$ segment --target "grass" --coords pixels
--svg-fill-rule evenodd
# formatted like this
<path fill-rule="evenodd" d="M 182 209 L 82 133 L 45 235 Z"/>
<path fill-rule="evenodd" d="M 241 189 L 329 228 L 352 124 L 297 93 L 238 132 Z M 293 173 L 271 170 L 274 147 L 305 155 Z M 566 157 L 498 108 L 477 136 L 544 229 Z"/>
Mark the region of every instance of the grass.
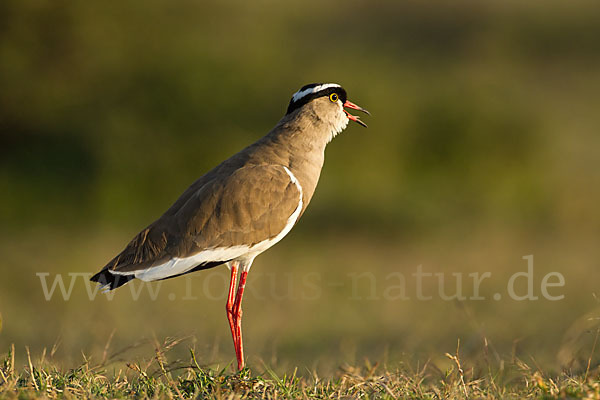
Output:
<path fill-rule="evenodd" d="M 132 301 L 127 288 L 111 300 L 88 301 L 81 278 L 69 302 L 59 297 L 47 302 L 43 298 L 28 255 L 34 252 L 22 251 L 23 268 L 11 268 L 16 279 L 0 281 L 0 294 L 9 300 L 3 302 L 0 341 L 0 398 L 308 398 L 420 399 L 497 398 L 600 398 L 600 362 L 597 352 L 599 307 L 587 299 L 596 280 L 583 278 L 591 266 L 571 260 L 572 268 L 561 268 L 570 284 L 565 290 L 566 300 L 557 302 L 475 301 L 468 302 L 367 300 L 370 292 L 359 286 L 361 299 L 352 299 L 351 283 L 338 290 L 327 290 L 330 274 L 361 272 L 360 267 L 372 265 L 379 296 L 385 291 L 386 274 L 402 270 L 407 277 L 426 253 L 426 267 L 433 272 L 438 265 L 450 265 L 448 271 L 480 271 L 489 266 L 496 277 L 484 295 L 493 293 L 508 280 L 499 271 L 504 265 L 508 274 L 523 270 L 522 252 L 510 241 L 497 248 L 486 245 L 489 235 L 482 244 L 467 237 L 465 248 L 453 243 L 442 246 L 430 237 L 424 250 L 361 240 L 356 252 L 347 252 L 332 240 L 315 243 L 304 257 L 302 247 L 280 247 L 265 255 L 261 269 L 252 270 L 255 278 L 251 287 L 264 297 L 247 296 L 245 335 L 250 370 L 238 373 L 224 363 L 233 357 L 222 298 L 209 298 L 198 290 L 194 301 L 169 301 L 167 293 L 186 293 L 186 280 L 165 283 L 160 299 Z M 288 275 L 264 275 L 287 259 L 287 271 L 325 271 L 322 276 L 323 295 L 315 300 L 269 297 L 269 278 Z M 540 256 L 536 266 L 536 280 L 556 266 L 545 260 L 557 242 L 553 241 L 529 250 Z M 37 252 L 68 271 L 85 259 L 78 254 L 68 254 L 69 260 L 39 247 Z M 201 339 L 153 340 L 131 344 L 136 337 L 168 337 L 173 331 Z M 80 246 L 81 254 L 97 258 L 106 252 L 102 243 L 100 251 L 89 245 Z M 562 242 L 569 255 L 592 254 L 587 249 Z M 199 290 L 204 282 L 222 282 L 198 273 L 193 287 Z M 4 248 L 29 249 L 14 239 L 3 241 Z M 12 289 L 11 282 L 32 285 L 26 289 Z M 471 255 L 466 266 L 460 264 L 464 254 Z M 494 255 L 497 266 L 484 263 Z M 55 245 L 51 251 L 59 253 L 64 247 Z M 398 261 L 393 265 L 384 263 L 386 258 Z M 478 252 L 468 252 L 469 248 L 479 246 Z M 294 282 L 302 282 L 303 275 L 297 275 Z M 50 247 L 51 241 L 35 240 Z M 207 294 L 219 293 L 210 286 Z M 289 313 L 299 317 L 287 320 Z M 461 348 L 455 350 L 458 336 Z M 59 267 L 45 266 L 55 272 Z M 289 292 L 298 292 L 292 284 Z"/>
<path fill-rule="evenodd" d="M 84 355 L 84 363 L 73 369 L 63 370 L 51 362 L 53 350 L 47 355 L 45 350 L 37 360 L 33 360 L 28 348 L 25 349 L 27 364 L 19 368 L 15 367 L 15 348 L 13 344 L 0 363 L 0 398 L 134 398 L 138 399 L 155 398 L 275 399 L 491 399 L 500 398 L 518 399 L 529 398 L 554 399 L 600 399 L 600 382 L 598 371 L 588 364 L 584 372 L 550 375 L 517 358 L 493 364 L 486 360 L 461 360 L 459 346 L 454 354 L 444 354 L 452 362 L 451 367 L 443 371 L 430 362 L 416 368 L 404 363 L 392 366 L 366 361 L 360 365 L 344 365 L 332 376 L 319 376 L 313 371 L 304 376 L 296 369 L 290 374 L 278 375 L 264 364 L 256 374 L 254 368 L 232 373 L 232 364 L 221 368 L 200 365 L 193 349 L 189 349 L 189 358 L 185 360 L 170 360 L 167 356 L 170 350 L 181 343 L 181 339 L 167 339 L 162 343 L 155 342 L 155 351 L 149 359 L 126 362 L 118 361 L 123 352 L 107 357 L 108 346 L 98 363 Z"/>

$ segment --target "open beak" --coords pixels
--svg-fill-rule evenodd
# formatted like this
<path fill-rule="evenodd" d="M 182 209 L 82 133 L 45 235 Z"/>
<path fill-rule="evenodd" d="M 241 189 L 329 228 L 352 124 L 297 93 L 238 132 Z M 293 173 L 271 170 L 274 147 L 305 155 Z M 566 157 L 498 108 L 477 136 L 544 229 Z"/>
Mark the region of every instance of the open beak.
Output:
<path fill-rule="evenodd" d="M 368 115 L 370 115 L 370 113 L 365 109 L 347 100 L 343 105 L 343 107 L 347 107 L 348 108 L 353 109 L 364 112 Z M 344 111 L 349 119 L 358 123 L 362 126 L 364 127 L 368 127 L 360 118 L 359 116 L 354 116 L 344 109 Z"/>

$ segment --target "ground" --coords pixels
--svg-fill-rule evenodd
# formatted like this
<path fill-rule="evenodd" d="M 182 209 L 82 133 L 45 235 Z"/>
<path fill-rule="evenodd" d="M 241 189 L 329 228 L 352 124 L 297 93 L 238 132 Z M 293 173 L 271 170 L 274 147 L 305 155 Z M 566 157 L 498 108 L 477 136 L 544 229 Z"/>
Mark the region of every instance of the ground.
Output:
<path fill-rule="evenodd" d="M 15 365 L 15 347 L 11 347 L 0 364 L 0 398 L 123 398 L 205 398 L 228 399 L 432 399 L 522 399 L 527 398 L 560 399 L 580 398 L 585 399 L 600 399 L 600 381 L 597 368 L 588 365 L 582 372 L 571 374 L 566 372 L 551 375 L 517 358 L 510 361 L 475 360 L 476 367 L 460 357 L 460 349 L 454 354 L 444 354 L 452 363 L 450 368 L 442 370 L 429 363 L 419 366 L 411 366 L 407 364 L 383 365 L 365 360 L 360 366 L 343 365 L 332 376 L 318 376 L 316 372 L 293 370 L 290 374 L 278 375 L 265 364 L 258 368 L 234 373 L 232 364 L 219 368 L 199 365 L 194 350 L 190 348 L 187 360 L 169 360 L 169 350 L 183 345 L 180 340 L 168 339 L 161 343 L 155 343 L 155 354 L 143 360 L 124 362 L 119 354 L 108 357 L 106 351 L 99 363 L 89 359 L 77 368 L 63 371 L 50 361 L 53 355 L 44 353 L 34 358 L 26 348 L 26 364 L 21 367 Z"/>

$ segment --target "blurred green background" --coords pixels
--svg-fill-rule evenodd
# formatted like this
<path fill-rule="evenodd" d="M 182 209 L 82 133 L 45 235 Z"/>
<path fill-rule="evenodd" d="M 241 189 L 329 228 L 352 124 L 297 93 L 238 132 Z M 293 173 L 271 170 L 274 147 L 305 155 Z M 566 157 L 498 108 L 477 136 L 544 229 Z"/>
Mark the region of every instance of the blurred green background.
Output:
<path fill-rule="evenodd" d="M 518 356 L 557 369 L 567 365 L 577 369 L 590 353 L 600 309 L 595 293 L 599 276 L 600 192 L 600 3 L 593 1 L 473 1 L 277 2 L 207 1 L 85 2 L 17 0 L 0 2 L 0 311 L 3 317 L 0 353 L 11 344 L 37 352 L 59 343 L 54 360 L 70 367 L 81 361 L 81 351 L 98 360 L 113 330 L 112 352 L 146 338 L 191 335 L 202 363 L 223 365 L 234 358 L 224 308 L 225 267 L 162 283 L 156 302 L 145 290 L 137 302 L 125 286 L 111 299 L 88 300 L 84 278 L 78 277 L 68 302 L 57 295 L 46 302 L 38 273 L 64 274 L 96 272 L 142 228 L 160 215 L 193 180 L 227 157 L 265 134 L 284 113 L 291 94 L 309 82 L 338 82 L 347 89 L 350 99 L 372 111 L 367 131 L 353 124 L 329 146 L 319 187 L 306 215 L 287 239 L 257 259 L 252 270 L 245 305 L 244 334 L 249 363 L 289 371 L 296 366 L 326 370 L 360 359 L 445 363 L 443 353 L 454 350 L 459 337 L 462 351 L 475 357 L 491 351 L 498 360 Z M 407 278 L 408 301 L 386 297 L 393 272 L 410 278 L 420 264 L 425 271 L 446 273 L 447 292 L 452 293 L 452 273 L 492 272 L 482 289 L 483 301 L 442 301 L 434 284 L 425 287 L 433 300 L 418 301 Z M 534 254 L 536 295 L 543 275 L 554 270 L 564 274 L 566 284 L 551 292 L 566 295 L 561 301 L 493 300 L 492 293 L 505 293 L 509 276 L 527 268 L 522 256 Z M 191 287 L 196 300 L 185 299 Z"/>

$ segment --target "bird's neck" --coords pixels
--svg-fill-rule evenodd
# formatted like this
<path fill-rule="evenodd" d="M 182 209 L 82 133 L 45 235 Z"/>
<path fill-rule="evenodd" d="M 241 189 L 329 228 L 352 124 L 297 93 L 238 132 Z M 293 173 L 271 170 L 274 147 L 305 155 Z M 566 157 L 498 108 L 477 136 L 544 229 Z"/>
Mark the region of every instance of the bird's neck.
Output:
<path fill-rule="evenodd" d="M 316 188 L 324 161 L 324 152 L 331 135 L 331 127 L 323 121 L 308 114 L 292 118 L 285 116 L 263 139 L 266 145 L 263 149 L 268 150 L 268 155 L 277 158 L 277 162 L 288 167 L 298 180 L 303 189 L 304 207 L 307 206 Z"/>

